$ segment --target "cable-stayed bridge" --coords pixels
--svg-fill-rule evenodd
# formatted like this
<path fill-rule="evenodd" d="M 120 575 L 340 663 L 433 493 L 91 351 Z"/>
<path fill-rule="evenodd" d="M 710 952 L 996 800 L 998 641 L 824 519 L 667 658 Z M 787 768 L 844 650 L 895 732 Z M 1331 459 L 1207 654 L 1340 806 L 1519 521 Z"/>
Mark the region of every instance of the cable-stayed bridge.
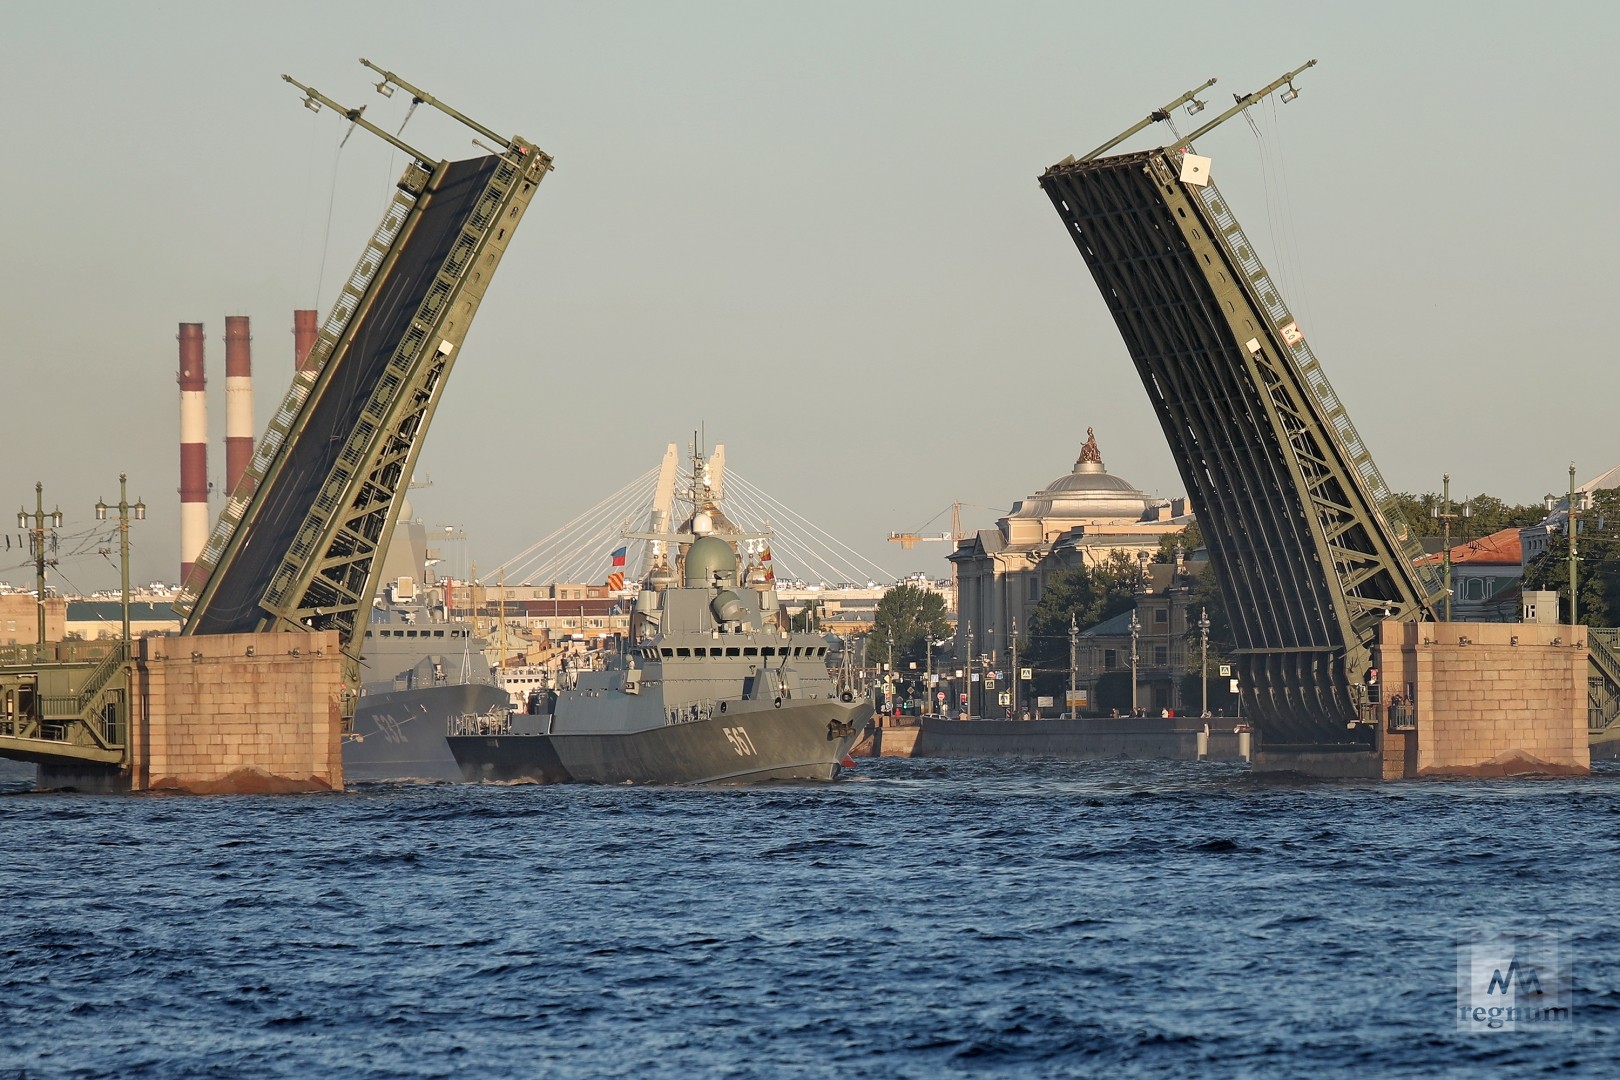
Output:
<path fill-rule="evenodd" d="M 647 470 L 480 577 L 486 585 L 504 581 L 507 585 L 599 582 L 608 574 L 611 552 L 622 545 L 628 547 L 627 566 L 644 570 L 648 567 L 650 541 L 621 539 L 625 533 L 649 529 L 676 530 L 693 511 L 691 494 L 706 482 L 690 465 L 678 465 L 675 444 L 669 444 L 661 464 Z M 723 444 L 702 465 L 727 517 L 745 532 L 766 532 L 777 581 L 821 585 L 888 583 L 897 576 L 815 523 L 808 514 L 787 505 L 726 465 Z"/>

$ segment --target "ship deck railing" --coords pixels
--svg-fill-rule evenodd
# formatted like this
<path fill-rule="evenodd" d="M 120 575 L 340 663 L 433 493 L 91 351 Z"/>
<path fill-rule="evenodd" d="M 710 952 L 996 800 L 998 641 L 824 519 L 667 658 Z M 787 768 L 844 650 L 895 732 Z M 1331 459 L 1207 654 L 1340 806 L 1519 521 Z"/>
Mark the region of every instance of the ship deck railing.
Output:
<path fill-rule="evenodd" d="M 705 699 L 701 701 L 675 706 L 668 707 L 666 711 L 666 726 L 671 726 L 708 720 L 713 716 L 716 710 L 715 701 Z"/>

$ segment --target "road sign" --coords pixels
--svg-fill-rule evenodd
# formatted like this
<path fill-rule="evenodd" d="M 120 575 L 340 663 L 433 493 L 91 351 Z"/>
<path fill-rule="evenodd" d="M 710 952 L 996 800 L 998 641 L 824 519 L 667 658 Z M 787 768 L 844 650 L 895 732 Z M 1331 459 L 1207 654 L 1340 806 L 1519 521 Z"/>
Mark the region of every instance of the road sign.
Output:
<path fill-rule="evenodd" d="M 1033 675 L 1032 668 L 1028 667 L 1022 667 L 1019 671 L 1019 677 L 1023 680 L 1032 680 Z"/>
<path fill-rule="evenodd" d="M 1089 705 L 1088 696 L 1088 691 L 1084 689 L 1065 691 L 1066 706 L 1081 707 L 1086 707 Z"/>
<path fill-rule="evenodd" d="M 937 700 L 942 704 L 946 699 L 946 695 L 944 691 L 939 691 L 936 695 Z"/>
<path fill-rule="evenodd" d="M 1004 706 L 1009 706 L 1011 703 L 1011 693 L 1006 691 L 998 693 L 998 704 Z"/>
<path fill-rule="evenodd" d="M 1235 694 L 1239 693 L 1239 680 L 1233 677 L 1230 681 L 1230 693 Z"/>
<path fill-rule="evenodd" d="M 1226 679 L 1230 679 L 1232 676 L 1232 664 L 1221 664 L 1221 678 Z"/>
<path fill-rule="evenodd" d="M 966 705 L 968 701 L 968 694 L 965 692 L 959 694 L 959 699 L 961 704 Z"/>
<path fill-rule="evenodd" d="M 997 677 L 996 673 L 987 673 L 984 680 L 986 688 L 992 688 L 996 685 Z"/>
<path fill-rule="evenodd" d="M 1050 708 L 1054 705 L 1054 700 L 1052 696 L 1043 695 L 1037 697 L 1037 708 Z"/>

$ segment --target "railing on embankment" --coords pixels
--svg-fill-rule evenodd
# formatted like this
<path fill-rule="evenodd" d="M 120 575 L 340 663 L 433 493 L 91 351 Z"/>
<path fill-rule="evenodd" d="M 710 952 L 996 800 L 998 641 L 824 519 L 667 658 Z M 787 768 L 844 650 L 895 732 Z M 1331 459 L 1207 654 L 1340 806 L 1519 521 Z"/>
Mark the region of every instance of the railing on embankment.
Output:
<path fill-rule="evenodd" d="M 129 722 L 129 691 L 124 643 L 62 642 L 0 648 L 0 756 L 38 763 L 58 761 L 91 762 L 116 766 L 125 760 Z"/>

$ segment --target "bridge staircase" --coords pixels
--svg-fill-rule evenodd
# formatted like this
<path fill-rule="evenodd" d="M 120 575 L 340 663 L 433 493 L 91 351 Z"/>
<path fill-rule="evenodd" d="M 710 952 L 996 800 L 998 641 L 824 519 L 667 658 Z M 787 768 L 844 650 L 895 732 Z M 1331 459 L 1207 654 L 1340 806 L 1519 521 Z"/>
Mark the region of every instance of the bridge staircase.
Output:
<path fill-rule="evenodd" d="M 66 642 L 45 647 L 17 646 L 0 649 L 0 756 L 35 763 L 79 762 L 118 767 L 125 759 L 129 729 L 129 687 L 127 655 L 122 642 L 111 645 Z"/>
<path fill-rule="evenodd" d="M 1587 633 L 1589 664 L 1588 691 L 1588 736 L 1595 743 L 1620 741 L 1620 629 L 1589 627 Z"/>

